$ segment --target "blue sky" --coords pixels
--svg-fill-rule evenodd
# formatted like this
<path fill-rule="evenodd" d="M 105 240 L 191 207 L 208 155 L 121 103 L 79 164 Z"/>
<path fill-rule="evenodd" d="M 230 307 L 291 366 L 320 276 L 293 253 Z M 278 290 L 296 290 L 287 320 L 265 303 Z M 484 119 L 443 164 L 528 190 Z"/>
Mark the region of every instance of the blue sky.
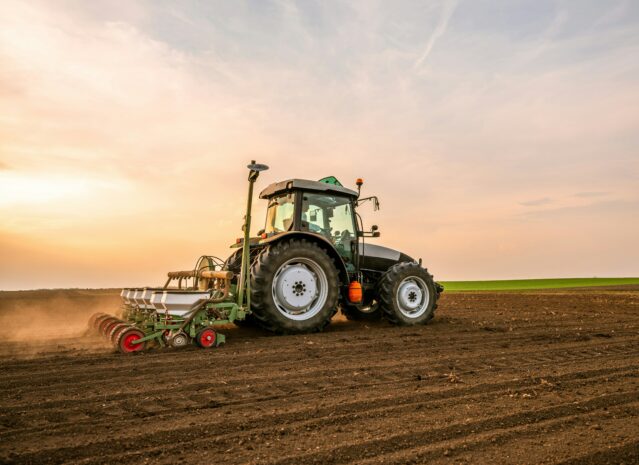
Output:
<path fill-rule="evenodd" d="M 459 279 L 637 275 L 639 219 L 639 3 L 630 1 L 257 2 L 6 1 L 0 7 L 0 251 L 7 258 L 0 276 L 0 288 L 145 284 L 169 268 L 184 268 L 200 253 L 226 254 L 240 223 L 244 192 L 243 164 L 255 158 L 272 166 L 263 183 L 290 177 L 319 178 L 333 173 L 346 183 L 359 176 L 366 179 L 365 189 L 382 197 L 382 211 L 365 213 L 382 229 L 382 242 L 424 259 L 440 279 Z M 30 272 L 24 256 L 65 268 L 56 278 Z M 185 243 L 177 239 L 202 228 L 207 232 Z M 201 202 L 202 188 L 223 193 Z M 163 217 L 161 228 L 129 226 L 154 224 Z M 94 260 L 102 262 L 103 273 L 94 272 Z"/>

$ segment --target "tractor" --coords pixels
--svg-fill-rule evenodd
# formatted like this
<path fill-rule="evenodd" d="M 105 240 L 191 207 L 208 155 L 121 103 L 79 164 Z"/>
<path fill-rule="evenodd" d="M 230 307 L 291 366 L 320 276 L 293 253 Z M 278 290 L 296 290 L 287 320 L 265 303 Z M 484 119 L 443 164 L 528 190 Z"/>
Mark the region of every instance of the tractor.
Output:
<path fill-rule="evenodd" d="M 233 323 L 239 326 L 253 325 L 276 334 L 295 334 L 321 331 L 328 325 L 339 308 L 348 320 L 375 320 L 383 318 L 396 325 L 426 324 L 432 319 L 443 288 L 418 261 L 399 251 L 371 243 L 368 239 L 381 237 L 377 225 L 366 231 L 357 210 L 364 202 L 371 202 L 375 209 L 380 209 L 377 196 L 361 197 L 362 179 L 356 181 L 357 190 L 346 188 L 333 176 L 316 181 L 292 179 L 270 184 L 258 196 L 267 201 L 265 226 L 254 237 L 250 236 L 253 187 L 260 173 L 269 167 L 253 162 L 248 166 L 249 193 L 242 236 L 231 247 L 235 249 L 225 261 L 213 256 L 201 256 L 192 270 L 169 272 L 165 286 L 122 289 L 123 303 L 119 317 L 101 313 L 92 315 L 89 325 L 107 337 L 123 353 L 142 351 L 148 344 L 181 347 L 193 342 L 203 348 L 218 346 L 225 341 L 225 336 L 218 331 L 219 327 Z"/>

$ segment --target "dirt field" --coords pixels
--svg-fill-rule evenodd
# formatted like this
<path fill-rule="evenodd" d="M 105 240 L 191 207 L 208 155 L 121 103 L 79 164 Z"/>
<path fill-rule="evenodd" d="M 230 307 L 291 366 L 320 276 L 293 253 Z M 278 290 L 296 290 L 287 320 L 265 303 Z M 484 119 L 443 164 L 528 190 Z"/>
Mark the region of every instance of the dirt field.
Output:
<path fill-rule="evenodd" d="M 435 321 L 427 327 L 398 328 L 384 324 L 365 324 L 337 321 L 323 334 L 275 338 L 256 331 L 234 328 L 226 331 L 228 343 L 223 348 L 206 351 L 196 349 L 156 351 L 127 357 L 111 352 L 99 339 L 71 338 L 46 340 L 69 320 L 74 332 L 81 328 L 85 317 L 118 301 L 109 293 L 73 292 L 66 294 L 0 293 L 0 322 L 5 330 L 5 342 L 0 350 L 0 463 L 255 463 L 266 464 L 404 463 L 639 463 L 639 289 L 622 289 L 515 293 L 445 294 Z"/>

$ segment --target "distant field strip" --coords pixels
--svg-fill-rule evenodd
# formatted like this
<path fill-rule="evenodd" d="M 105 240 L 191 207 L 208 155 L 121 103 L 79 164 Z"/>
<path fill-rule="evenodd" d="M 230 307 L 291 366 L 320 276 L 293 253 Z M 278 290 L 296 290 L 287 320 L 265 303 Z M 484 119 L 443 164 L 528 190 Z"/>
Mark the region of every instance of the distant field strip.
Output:
<path fill-rule="evenodd" d="M 486 291 L 519 290 L 555 289 L 562 288 L 595 287 L 610 286 L 633 285 L 639 285 L 639 277 L 628 277 L 626 278 L 571 278 L 549 279 L 509 280 L 477 281 L 454 281 L 442 282 L 446 291 Z"/>

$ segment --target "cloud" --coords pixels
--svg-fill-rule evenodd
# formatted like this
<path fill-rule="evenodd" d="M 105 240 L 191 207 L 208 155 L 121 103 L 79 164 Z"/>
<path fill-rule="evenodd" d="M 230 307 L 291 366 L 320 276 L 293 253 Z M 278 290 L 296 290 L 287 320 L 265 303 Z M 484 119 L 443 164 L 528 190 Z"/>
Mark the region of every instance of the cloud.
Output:
<path fill-rule="evenodd" d="M 520 202 L 520 205 L 528 207 L 539 206 L 550 204 L 552 201 L 552 199 L 548 197 L 545 197 L 541 198 Z"/>
<path fill-rule="evenodd" d="M 620 218 L 624 217 L 623 223 L 629 226 L 625 232 L 627 234 L 632 234 L 632 231 L 637 229 L 637 222 L 631 217 L 625 217 L 625 212 L 632 210 L 636 211 L 639 207 L 639 200 L 612 200 L 608 201 L 599 201 L 582 205 L 568 205 L 545 209 L 528 211 L 521 216 L 531 219 L 543 219 L 553 221 L 579 216 L 581 218 L 586 219 L 593 224 L 599 221 L 605 216 L 616 216 Z"/>
<path fill-rule="evenodd" d="M 574 197 L 587 198 L 599 197 L 606 196 L 610 194 L 610 192 L 604 191 L 583 191 L 585 192 L 580 192 L 573 194 Z"/>
<path fill-rule="evenodd" d="M 437 40 L 445 33 L 451 18 L 457 5 L 457 0 L 446 0 L 443 4 L 440 18 L 436 26 L 426 44 L 423 51 L 413 65 L 414 68 L 419 68 L 426 60 L 430 54 Z"/>

